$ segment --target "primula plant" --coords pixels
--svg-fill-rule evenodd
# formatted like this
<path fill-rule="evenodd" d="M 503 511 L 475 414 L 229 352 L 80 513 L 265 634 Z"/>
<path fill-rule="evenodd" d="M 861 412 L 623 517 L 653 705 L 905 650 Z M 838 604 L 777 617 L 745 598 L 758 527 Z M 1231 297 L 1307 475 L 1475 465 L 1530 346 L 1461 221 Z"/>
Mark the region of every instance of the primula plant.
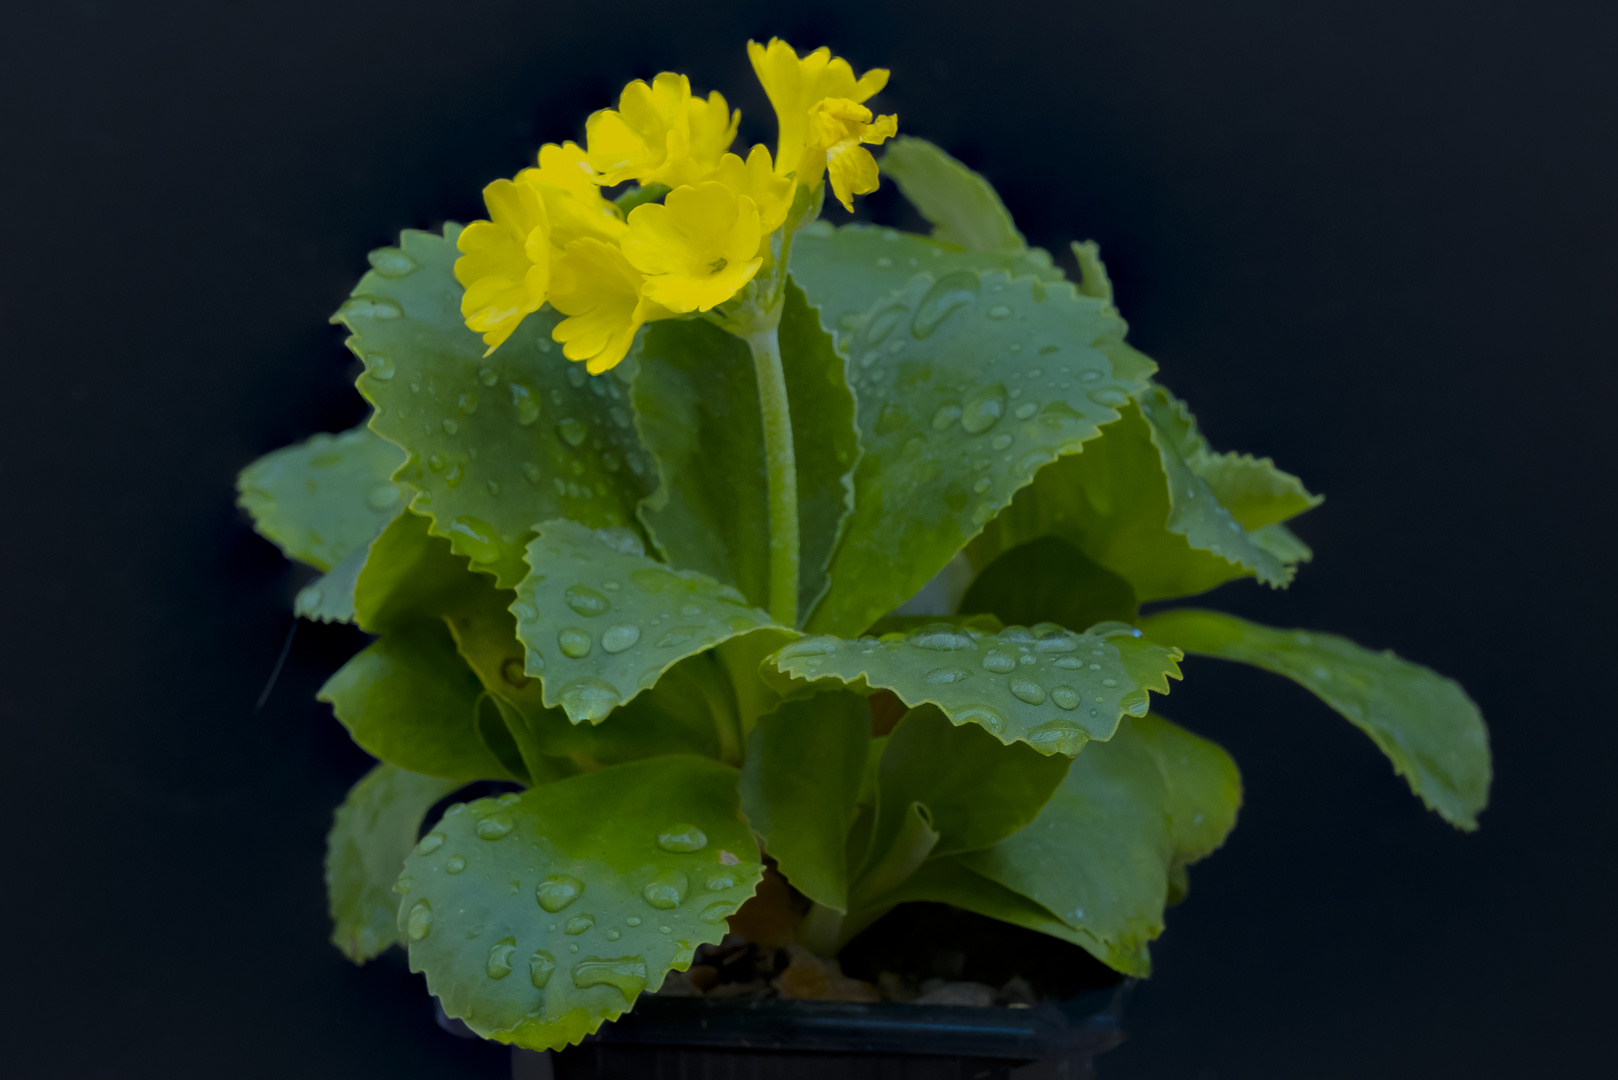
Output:
<path fill-rule="evenodd" d="M 986 181 L 866 105 L 888 76 L 775 40 L 747 48 L 779 123 L 777 145 L 733 152 L 739 117 L 718 93 L 698 97 L 681 74 L 634 82 L 584 124 L 584 143 L 543 146 L 536 165 L 483 190 L 489 218 L 383 247 L 335 318 L 364 367 L 356 386 L 375 411 L 364 426 L 271 453 L 241 474 L 241 498 L 261 533 L 322 574 L 296 596 L 299 616 L 354 623 L 376 637 L 321 690 L 357 743 L 380 760 L 337 811 L 326 868 L 337 945 L 357 963 L 401 943 L 446 1012 L 487 1038 L 543 1049 L 577 1042 L 716 942 L 768 872 L 791 886 L 797 946 L 827 959 L 896 905 L 937 901 L 1076 944 L 1122 973 L 1143 975 L 1167 905 L 1186 893 L 1188 865 L 1216 849 L 1234 824 L 1242 788 L 1226 752 L 1152 711 L 1188 652 L 1248 663 L 1297 681 L 1373 739 L 1426 804 L 1458 828 L 1473 829 L 1491 778 L 1485 728 L 1460 687 L 1420 666 L 1327 634 L 1273 629 L 1205 609 L 1140 609 L 1244 578 L 1283 588 L 1311 552 L 1284 524 L 1321 500 L 1266 458 L 1216 451 L 1127 336 L 1094 243 L 1075 243 L 1076 278 L 1024 239 Z M 880 171 L 934 227 L 930 235 L 818 220 L 826 193 L 844 205 L 878 187 Z M 475 781 L 504 781 L 506 793 L 430 810 Z"/>

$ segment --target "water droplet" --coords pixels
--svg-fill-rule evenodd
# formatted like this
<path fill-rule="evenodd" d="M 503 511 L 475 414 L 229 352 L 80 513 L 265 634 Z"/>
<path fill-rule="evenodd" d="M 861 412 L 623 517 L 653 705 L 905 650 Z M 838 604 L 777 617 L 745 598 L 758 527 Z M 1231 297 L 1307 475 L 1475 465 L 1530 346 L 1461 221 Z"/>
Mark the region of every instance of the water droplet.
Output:
<path fill-rule="evenodd" d="M 699 915 L 700 921 L 710 924 L 718 924 L 723 922 L 735 911 L 735 905 L 726 901 L 720 901 L 707 905 Z"/>
<path fill-rule="evenodd" d="M 515 937 L 505 937 L 490 948 L 486 963 L 486 971 L 489 978 L 495 980 L 503 979 L 512 972 L 512 956 L 516 949 Z"/>
<path fill-rule="evenodd" d="M 1072 710 L 1078 707 L 1081 701 L 1079 693 L 1072 687 L 1065 685 L 1059 685 L 1050 691 L 1051 701 L 1064 710 Z"/>
<path fill-rule="evenodd" d="M 571 446 L 577 448 L 585 442 L 588 436 L 588 428 L 584 423 L 572 418 L 567 418 L 558 422 L 557 431 L 560 437 Z"/>
<path fill-rule="evenodd" d="M 680 823 L 671 826 L 657 837 L 657 846 L 665 851 L 676 853 L 690 853 L 702 850 L 707 844 L 706 834 L 698 826 L 688 823 Z"/>
<path fill-rule="evenodd" d="M 367 496 L 367 505 L 373 510 L 379 512 L 387 511 L 398 503 L 400 498 L 400 490 L 398 486 L 390 483 L 377 486 L 370 491 Z"/>
<path fill-rule="evenodd" d="M 391 890 L 402 896 L 409 893 L 413 884 L 413 879 L 409 877 L 401 877 L 391 885 Z"/>
<path fill-rule="evenodd" d="M 1046 699 L 1046 691 L 1036 682 L 1027 678 L 1016 678 L 1011 681 L 1009 687 L 1014 696 L 1026 703 L 1033 705 L 1042 705 Z"/>
<path fill-rule="evenodd" d="M 995 305 L 986 312 L 987 317 L 994 320 L 1002 320 L 1011 316 L 1013 310 L 1009 307 L 1004 305 Z"/>
<path fill-rule="evenodd" d="M 648 905 L 659 910 L 674 910 L 684 900 L 689 890 L 689 883 L 685 874 L 677 870 L 669 870 L 659 874 L 643 887 L 642 896 Z"/>
<path fill-rule="evenodd" d="M 623 623 L 611 626 L 602 633 L 601 640 L 602 648 L 609 654 L 620 653 L 631 647 L 639 640 L 641 633 L 640 628 L 633 624 Z"/>
<path fill-rule="evenodd" d="M 994 437 L 991 443 L 993 449 L 997 451 L 1002 451 L 1008 448 L 1014 440 L 1010 434 L 1003 433 Z"/>
<path fill-rule="evenodd" d="M 878 418 L 875 428 L 876 435 L 889 435 L 905 427 L 909 421 L 909 415 L 905 410 L 894 404 L 889 403 L 883 409 Z"/>
<path fill-rule="evenodd" d="M 684 645 L 700 636 L 704 630 L 703 626 L 676 626 L 666 632 L 655 642 L 655 646 L 661 648 L 670 648 Z"/>
<path fill-rule="evenodd" d="M 1091 401 L 1103 406 L 1116 407 L 1126 404 L 1129 400 L 1129 395 L 1119 388 L 1113 387 L 1102 387 L 1088 392 L 1087 396 Z"/>
<path fill-rule="evenodd" d="M 671 933 L 671 927 L 667 925 L 660 925 L 658 928 L 659 932 L 663 934 L 667 934 Z"/>
<path fill-rule="evenodd" d="M 536 989 L 545 989 L 556 966 L 552 954 L 543 950 L 536 950 L 529 959 L 530 982 Z"/>
<path fill-rule="evenodd" d="M 299 612 L 313 610 L 319 607 L 323 598 L 323 593 L 319 583 L 308 585 L 298 593 L 294 603 Z"/>
<path fill-rule="evenodd" d="M 491 496 L 498 496 L 500 493 L 500 486 L 497 481 L 491 479 L 486 482 L 486 488 Z"/>
<path fill-rule="evenodd" d="M 498 840 L 509 834 L 514 827 L 514 822 L 510 815 L 503 812 L 497 812 L 478 821 L 474 827 L 474 831 L 479 838 L 486 840 Z"/>
<path fill-rule="evenodd" d="M 1016 666 L 1016 658 L 1009 653 L 996 649 L 991 649 L 983 656 L 982 665 L 986 670 L 997 673 L 1008 673 L 1014 670 Z"/>
<path fill-rule="evenodd" d="M 502 548 L 497 539 L 498 534 L 491 525 L 475 517 L 463 515 L 455 518 L 447 530 L 455 550 L 476 562 L 485 563 L 497 561 L 502 553 Z"/>
<path fill-rule="evenodd" d="M 580 627 L 564 627 L 558 631 L 558 645 L 565 656 L 577 659 L 587 656 L 591 651 L 593 640 L 591 633 Z"/>
<path fill-rule="evenodd" d="M 705 888 L 709 891 L 721 891 L 735 887 L 736 882 L 733 875 L 720 871 L 716 871 L 709 876 L 705 883 Z"/>
<path fill-rule="evenodd" d="M 451 466 L 444 479 L 447 486 L 452 488 L 457 487 L 461 480 L 463 475 L 463 465 L 459 462 L 455 462 Z"/>
<path fill-rule="evenodd" d="M 625 919 L 626 924 L 632 928 L 640 926 L 643 919 L 637 915 L 631 915 Z"/>
<path fill-rule="evenodd" d="M 981 528 L 995 517 L 995 508 L 991 503 L 984 501 L 975 505 L 969 518 L 974 525 Z"/>
<path fill-rule="evenodd" d="M 964 681 L 969 678 L 971 673 L 964 670 L 951 668 L 938 668 L 927 672 L 924 678 L 927 683 L 935 685 L 950 685 Z"/>
<path fill-rule="evenodd" d="M 962 416 L 962 407 L 955 405 L 947 405 L 939 408 L 932 418 L 931 425 L 935 431 L 946 431 Z"/>
<path fill-rule="evenodd" d="M 387 381 L 392 379 L 396 373 L 395 367 L 390 357 L 381 353 L 369 353 L 365 358 L 368 373 L 371 377 L 381 381 Z"/>
<path fill-rule="evenodd" d="M 554 874 L 546 877 L 536 888 L 536 898 L 540 906 L 546 911 L 553 914 L 561 911 L 580 897 L 586 889 L 585 883 L 573 876 L 564 874 Z"/>
<path fill-rule="evenodd" d="M 980 276 L 974 271 L 958 271 L 942 277 L 931 287 L 918 304 L 910 325 L 911 334 L 918 339 L 925 339 L 958 310 L 975 302 L 981 288 Z"/>
<path fill-rule="evenodd" d="M 445 418 L 441 423 L 442 429 L 447 435 L 454 436 L 458 430 L 458 425 L 454 420 Z"/>
<path fill-rule="evenodd" d="M 645 557 L 645 546 L 640 536 L 633 529 L 623 526 L 609 526 L 594 530 L 594 536 L 610 550 L 618 554 L 639 557 Z"/>
<path fill-rule="evenodd" d="M 915 647 L 935 651 L 950 651 L 976 648 L 976 642 L 972 637 L 945 623 L 934 623 L 908 636 L 907 643 Z"/>
<path fill-rule="evenodd" d="M 875 259 L 875 265 L 880 269 L 887 269 L 893 267 L 893 261 L 890 257 L 882 256 Z"/>
<path fill-rule="evenodd" d="M 443 472 L 447 465 L 446 461 L 441 455 L 435 454 L 431 454 L 427 460 L 427 465 L 430 470 L 435 473 L 439 473 Z"/>
<path fill-rule="evenodd" d="M 405 252 L 395 247 L 384 247 L 371 251 L 368 255 L 369 263 L 379 275 L 388 278 L 401 278 L 409 275 L 421 267 L 418 261 Z"/>
<path fill-rule="evenodd" d="M 820 636 L 804 638 L 785 646 L 777 655 L 777 661 L 781 663 L 799 659 L 834 655 L 838 648 L 838 640 L 831 637 Z"/>
<path fill-rule="evenodd" d="M 339 308 L 338 315 L 346 319 L 354 319 L 389 320 L 399 318 L 403 313 L 402 308 L 392 300 L 378 297 L 356 296 L 344 302 Z"/>
<path fill-rule="evenodd" d="M 431 931 L 433 918 L 431 907 L 427 900 L 423 899 L 417 901 L 410 910 L 407 919 L 407 933 L 410 940 L 418 943 L 428 937 Z"/>
<path fill-rule="evenodd" d="M 1060 400 L 1053 400 L 1046 404 L 1041 413 L 1040 423 L 1047 427 L 1060 427 L 1068 424 L 1081 423 L 1085 421 L 1083 414 L 1074 409 L 1065 402 Z"/>
<path fill-rule="evenodd" d="M 1089 740 L 1088 732 L 1078 724 L 1065 720 L 1053 720 L 1030 729 L 1025 735 L 1026 741 L 1033 747 L 1046 754 L 1059 753 L 1071 756 L 1077 754 Z"/>
<path fill-rule="evenodd" d="M 444 833 L 433 831 L 424 836 L 417 845 L 416 854 L 422 856 L 429 855 L 438 850 L 443 844 L 446 838 Z"/>
<path fill-rule="evenodd" d="M 595 916 L 588 914 L 582 914 L 569 919 L 564 926 L 563 933 L 569 936 L 578 936 L 590 930 L 595 924 Z"/>
<path fill-rule="evenodd" d="M 621 932 L 616 928 L 612 928 L 606 931 L 605 936 L 608 941 L 617 941 L 621 936 Z"/>
<path fill-rule="evenodd" d="M 1070 653 L 1076 651 L 1079 643 L 1077 638 L 1064 630 L 1057 629 L 1043 633 L 1035 643 L 1035 648 L 1042 653 Z"/>
<path fill-rule="evenodd" d="M 610 602 L 603 594 L 588 586 L 581 584 L 573 584 L 565 590 L 564 599 L 568 607 L 581 616 L 594 617 L 606 613 L 610 608 Z"/>
<path fill-rule="evenodd" d="M 474 393 L 463 393 L 459 396 L 458 403 L 458 409 L 464 415 L 473 415 L 477 411 L 478 405 L 478 396 Z"/>
<path fill-rule="evenodd" d="M 987 476 L 980 477 L 974 482 L 972 490 L 977 494 L 983 494 L 987 492 L 992 485 L 991 481 Z"/>
<path fill-rule="evenodd" d="M 454 854 L 446 862 L 445 869 L 448 874 L 457 875 L 461 873 L 465 870 L 467 863 L 465 856 L 458 854 Z"/>
<path fill-rule="evenodd" d="M 998 735 L 1003 731 L 1006 723 L 1004 715 L 989 705 L 973 705 L 954 711 L 949 718 L 957 724 L 970 722 L 979 724 L 992 733 Z"/>
<path fill-rule="evenodd" d="M 571 973 L 574 986 L 580 990 L 603 985 L 617 989 L 622 995 L 626 1003 L 632 1003 L 647 985 L 646 965 L 640 957 L 625 957 L 614 959 L 590 958 L 579 962 L 573 966 Z"/>
<path fill-rule="evenodd" d="M 968 396 L 963 405 L 962 416 L 962 426 L 969 434 L 981 434 L 993 427 L 1004 414 L 1007 394 L 1004 384 L 997 383 L 978 389 Z"/>
<path fill-rule="evenodd" d="M 1117 680 L 1113 678 L 1104 678 L 1102 681 L 1102 685 L 1109 688 L 1115 688 L 1118 684 Z"/>
<path fill-rule="evenodd" d="M 587 721 L 594 723 L 601 721 L 620 703 L 621 697 L 612 685 L 596 678 L 584 677 L 568 683 L 559 694 L 559 701 L 573 724 Z"/>

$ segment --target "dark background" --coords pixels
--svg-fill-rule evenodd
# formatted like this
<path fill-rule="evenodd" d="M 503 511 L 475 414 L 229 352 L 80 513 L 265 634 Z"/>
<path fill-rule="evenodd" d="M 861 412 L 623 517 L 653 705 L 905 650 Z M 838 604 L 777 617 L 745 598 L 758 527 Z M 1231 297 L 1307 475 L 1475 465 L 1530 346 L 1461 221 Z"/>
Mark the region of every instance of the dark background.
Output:
<path fill-rule="evenodd" d="M 263 451 L 361 418 L 349 356 L 326 318 L 396 230 L 478 216 L 480 185 L 527 164 L 539 142 L 574 137 L 627 79 L 674 67 L 744 108 L 744 137 L 772 137 L 742 44 L 774 33 L 894 72 L 881 106 L 988 175 L 1035 244 L 1099 239 L 1132 332 L 1221 447 L 1271 454 L 1330 498 L 1298 526 L 1319 557 L 1288 593 L 1231 585 L 1216 601 L 1263 621 L 1339 631 L 1459 677 L 1490 719 L 1498 780 L 1480 834 L 1455 833 L 1412 798 L 1368 740 L 1299 689 L 1255 672 L 1194 660 L 1165 711 L 1229 747 L 1244 769 L 1248 802 L 1228 847 L 1197 869 L 1131 1009 L 1131 1042 L 1104 1061 L 1104 1078 L 1590 1076 L 1612 1002 L 1613 711 L 1603 681 L 1611 649 L 1613 452 L 1618 7 L 1608 3 L 1406 1 L 1045 3 L 764 5 L 312 0 L 209 3 L 8 5 L 0 29 L 5 205 L 0 470 L 6 513 L 3 914 L 7 1073 L 32 1077 L 498 1077 L 504 1054 L 439 1032 L 419 981 L 396 959 L 355 970 L 328 945 L 320 862 L 330 811 L 365 763 L 313 692 L 360 640 L 347 628 L 302 627 L 266 707 L 253 711 L 289 627 L 288 602 L 301 580 L 233 509 L 233 474 Z"/>

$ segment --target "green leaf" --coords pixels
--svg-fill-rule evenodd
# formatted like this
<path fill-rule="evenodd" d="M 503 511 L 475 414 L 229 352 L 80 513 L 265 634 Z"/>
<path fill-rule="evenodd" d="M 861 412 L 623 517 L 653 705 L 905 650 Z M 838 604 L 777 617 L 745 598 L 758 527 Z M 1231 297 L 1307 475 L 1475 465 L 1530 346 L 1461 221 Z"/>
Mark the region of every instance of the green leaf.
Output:
<path fill-rule="evenodd" d="M 967 868 L 958 858 L 945 857 L 927 861 L 895 889 L 884 895 L 879 903 L 852 916 L 846 926 L 843 936 L 850 937 L 900 903 L 921 901 L 950 904 L 959 908 L 1038 932 L 1078 945 L 1097 956 L 1105 948 L 1092 933 L 1069 926 L 1043 906 L 1005 886 Z"/>
<path fill-rule="evenodd" d="M 447 540 L 429 534 L 429 519 L 407 511 L 389 524 L 371 546 L 370 556 L 357 578 L 354 596 L 357 623 L 368 632 L 383 633 L 395 626 L 439 618 L 480 594 L 485 587 L 471 570 L 467 557 L 455 554 Z"/>
<path fill-rule="evenodd" d="M 586 769 L 664 754 L 689 753 L 740 760 L 740 742 L 726 673 L 711 653 L 699 653 L 676 664 L 664 674 L 655 687 L 615 710 L 608 725 L 574 725 L 562 709 L 545 705 L 541 681 L 524 674 L 524 647 L 516 636 L 516 620 L 509 610 L 514 594 L 488 584 L 486 593 L 445 616 L 458 648 L 487 691 L 516 711 L 510 726 L 531 771 L 553 776 L 559 758 Z"/>
<path fill-rule="evenodd" d="M 458 655 L 448 629 L 439 621 L 424 620 L 396 626 L 345 664 L 319 690 L 319 699 L 330 703 L 356 743 L 375 756 L 409 771 L 463 781 L 510 777 L 506 770 L 478 733 L 478 709 L 483 690 L 476 677 Z"/>
<path fill-rule="evenodd" d="M 1008 627 L 994 635 L 971 626 L 939 622 L 909 633 L 848 641 L 828 636 L 806 637 L 784 648 L 774 659 L 774 666 L 788 676 L 813 682 L 832 680 L 858 687 L 892 690 L 907 706 L 937 705 L 953 724 L 977 724 L 1004 743 L 1024 742 L 1043 754 L 1076 755 L 1088 741 L 1110 739 L 1124 714 L 1141 715 L 1148 709 L 1148 690 L 1168 693 L 1168 678 L 1179 678 L 1178 653 L 1144 640 L 1134 628 L 1106 623 L 1080 635 L 1049 624 Z"/>
<path fill-rule="evenodd" d="M 1045 467 L 973 545 L 968 554 L 981 567 L 1018 545 L 1048 536 L 1059 538 L 1131 585 L 1139 602 L 1199 593 L 1241 576 L 1255 576 L 1273 586 L 1285 585 L 1291 572 L 1275 555 L 1255 541 L 1216 500 L 1206 481 L 1190 469 L 1173 444 L 1173 435 L 1148 421 L 1133 404 L 1080 454 L 1065 456 Z"/>
<path fill-rule="evenodd" d="M 1213 611 L 1182 609 L 1151 616 L 1142 623 L 1149 636 L 1192 652 L 1253 665 L 1298 682 L 1370 736 L 1422 800 L 1447 821 L 1467 831 L 1477 828 L 1477 815 L 1487 803 L 1492 774 L 1487 730 L 1480 712 L 1458 684 L 1422 666 L 1400 659 L 1390 651 L 1376 653 L 1335 635 L 1265 627 Z"/>
<path fill-rule="evenodd" d="M 355 549 L 332 569 L 301 589 L 294 599 L 294 613 L 299 617 L 322 622 L 353 622 L 355 617 L 354 597 L 358 576 L 368 559 L 370 543 Z"/>
<path fill-rule="evenodd" d="M 881 173 L 897 182 L 903 194 L 934 227 L 933 239 L 970 251 L 1014 255 L 1025 251 L 1027 244 L 992 186 L 982 177 L 932 143 L 917 137 L 901 136 L 889 142 L 880 163 Z"/>
<path fill-rule="evenodd" d="M 528 316 L 506 342 L 487 358 L 480 337 L 465 327 L 458 307 L 463 291 L 452 275 L 459 226 L 448 225 L 444 237 L 406 230 L 398 247 L 372 252 L 373 271 L 365 275 L 333 319 L 351 330 L 350 348 L 367 363 L 357 387 L 376 408 L 371 427 L 410 454 L 398 476 L 418 489 L 411 507 L 433 519 L 433 530 L 509 588 L 523 577 L 522 550 L 537 522 L 565 516 L 594 527 L 631 525 L 636 504 L 649 490 L 650 471 L 634 432 L 621 375 L 587 376 L 582 365 L 565 360 L 549 333 L 560 316 L 549 308 Z"/>
<path fill-rule="evenodd" d="M 899 833 L 905 812 L 914 803 L 926 808 L 928 824 L 940 837 L 930 856 L 939 857 L 989 847 L 1032 822 L 1068 771 L 1072 759 L 1061 755 L 1047 756 L 1021 745 L 1003 746 L 978 726 L 951 724 L 936 708 L 924 707 L 909 711 L 889 735 L 879 766 L 877 815 L 869 860 L 877 863 Z"/>
<path fill-rule="evenodd" d="M 289 557 L 328 572 L 368 544 L 403 507 L 411 489 L 390 479 L 403 460 L 399 450 L 363 425 L 337 435 L 322 434 L 264 456 L 238 474 L 238 504 L 248 511 L 258 532 L 276 544 Z"/>
<path fill-rule="evenodd" d="M 1110 742 L 1092 746 L 1076 758 L 1066 778 L 1032 824 L 988 849 L 957 856 L 961 865 L 1038 903 L 1079 934 L 1073 940 L 1116 969 L 1138 977 L 1150 973 L 1148 942 L 1160 934 L 1172 871 L 1223 840 L 1221 826 L 1233 820 L 1240 789 L 1232 784 L 1235 770 L 1222 750 L 1154 716 L 1126 719 Z"/>
<path fill-rule="evenodd" d="M 706 322 L 667 320 L 647 327 L 633 392 L 641 440 L 657 464 L 661 482 L 639 511 L 651 537 L 670 564 L 702 573 L 743 593 L 756 607 L 767 605 L 769 556 L 767 489 L 757 379 L 750 350 L 742 340 Z M 807 614 L 826 588 L 826 568 L 852 504 L 852 471 L 858 452 L 853 396 L 843 377 L 843 364 L 797 288 L 789 285 L 779 333 L 791 404 L 799 503 L 801 588 L 799 610 Z"/>
<path fill-rule="evenodd" d="M 961 613 L 991 613 L 1004 625 L 1024 625 L 1047 622 L 1065 626 L 1090 626 L 1103 622 L 1134 623 L 1139 605 L 1129 582 L 1093 561 L 1069 543 L 1052 535 L 1025 542 L 1001 554 L 974 579 L 960 603 Z"/>
<path fill-rule="evenodd" d="M 1016 255 L 961 251 L 920 235 L 882 227 L 854 224 L 835 228 L 823 220 L 804 227 L 794 235 L 789 260 L 790 277 L 804 292 L 808 303 L 817 310 L 821 327 L 834 336 L 839 352 L 848 358 L 856 323 L 876 302 L 905 287 L 915 274 L 927 273 L 938 279 L 959 270 L 1004 270 L 1015 276 L 1032 275 L 1051 282 L 1062 281 L 1062 273 L 1051 264 L 1048 254 L 1036 248 Z"/>
<path fill-rule="evenodd" d="M 1071 246 L 1077 262 L 1081 277 L 1078 286 L 1080 293 L 1102 300 L 1110 305 L 1115 301 L 1112 283 L 1099 254 L 1099 245 L 1094 241 L 1075 242 Z"/>
<path fill-rule="evenodd" d="M 411 970 L 421 971 L 446 1012 L 485 1037 L 534 1049 L 560 1049 L 627 1011 L 642 990 L 657 988 L 668 971 L 686 969 L 698 945 L 718 942 L 727 930 L 725 919 L 751 895 L 763 872 L 751 834 L 738 817 L 735 769 L 697 757 L 665 757 L 609 768 L 507 796 L 452 808 L 407 858 L 399 883 L 398 925 L 408 938 Z"/>
<path fill-rule="evenodd" d="M 831 588 L 808 622 L 810 630 L 848 635 L 859 632 L 918 591 L 1052 459 L 1079 451 L 1145 385 L 1152 368 L 1120 345 L 1125 326 L 1097 301 L 1078 295 L 1071 285 L 965 270 L 934 279 L 924 274 L 864 315 L 851 345 L 849 369 L 857 397 L 863 454 L 855 473 L 855 507 L 831 566 Z"/>
<path fill-rule="evenodd" d="M 574 521 L 552 521 L 539 526 L 539 535 L 528 547 L 529 576 L 518 586 L 513 612 L 518 618 L 518 636 L 526 647 L 524 673 L 541 681 L 545 707 L 562 706 L 571 721 L 600 723 L 610 712 L 657 682 L 660 675 L 680 660 L 730 638 L 770 625 L 768 614 L 751 607 L 739 592 L 695 571 L 677 571 L 646 557 L 638 537 L 624 529 L 595 532 Z"/>
<path fill-rule="evenodd" d="M 329 908 L 334 925 L 331 940 L 356 965 L 371 959 L 401 940 L 395 929 L 397 898 L 390 889 L 415 843 L 422 820 L 433 804 L 456 789 L 460 782 L 416 774 L 382 762 L 353 786 L 335 814 L 333 826 L 328 836 L 325 871 Z"/>
<path fill-rule="evenodd" d="M 772 713 L 761 718 L 750 735 L 741 780 L 742 807 L 754 831 L 763 838 L 766 850 L 792 885 L 818 904 L 839 911 L 847 911 L 849 877 L 846 851 L 849 831 L 855 819 L 870 741 L 871 714 L 867 700 L 856 694 L 840 691 L 784 702 Z"/>

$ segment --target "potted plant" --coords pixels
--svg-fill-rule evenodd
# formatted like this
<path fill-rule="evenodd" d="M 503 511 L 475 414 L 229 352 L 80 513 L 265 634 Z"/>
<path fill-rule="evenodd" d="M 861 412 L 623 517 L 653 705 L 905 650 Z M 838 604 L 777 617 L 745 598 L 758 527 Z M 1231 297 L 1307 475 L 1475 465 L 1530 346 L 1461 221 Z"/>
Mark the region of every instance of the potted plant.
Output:
<path fill-rule="evenodd" d="M 545 145 L 534 166 L 484 189 L 490 220 L 414 233 L 370 255 L 372 267 L 334 316 L 363 365 L 356 386 L 375 409 L 367 425 L 274 452 L 241 473 L 241 499 L 261 533 L 321 574 L 295 598 L 298 616 L 354 623 L 376 637 L 320 691 L 357 743 L 380 760 L 337 810 L 326 867 L 336 945 L 359 964 L 400 943 L 447 1015 L 480 1036 L 538 1051 L 577 1045 L 613 1019 L 617 1040 L 1021 1059 L 1103 1046 L 1108 1010 L 1055 1006 L 1084 987 L 1028 978 L 1048 960 L 1137 978 L 1192 863 L 1217 849 L 1234 823 L 1242 789 L 1234 762 L 1217 746 L 1151 711 L 1189 652 L 1253 664 L 1297 681 L 1368 734 L 1433 811 L 1469 831 L 1486 801 L 1491 768 L 1482 717 L 1457 685 L 1419 666 L 1327 634 L 1273 629 L 1198 607 L 1140 609 L 1246 577 L 1280 589 L 1312 554 L 1285 523 L 1321 500 L 1268 459 L 1216 451 L 1127 336 L 1094 243 L 1074 243 L 1075 276 L 1027 244 L 986 180 L 866 106 L 888 76 L 774 40 L 748 49 L 779 122 L 778 145 L 731 153 L 739 116 L 674 73 L 635 83 L 586 122 L 584 144 Z M 933 228 L 930 235 L 818 220 L 826 192 L 846 207 L 889 177 Z M 957 957 L 998 925 L 1003 966 L 984 987 L 891 942 Z M 975 1006 L 1003 1036 L 949 1042 Z"/>

